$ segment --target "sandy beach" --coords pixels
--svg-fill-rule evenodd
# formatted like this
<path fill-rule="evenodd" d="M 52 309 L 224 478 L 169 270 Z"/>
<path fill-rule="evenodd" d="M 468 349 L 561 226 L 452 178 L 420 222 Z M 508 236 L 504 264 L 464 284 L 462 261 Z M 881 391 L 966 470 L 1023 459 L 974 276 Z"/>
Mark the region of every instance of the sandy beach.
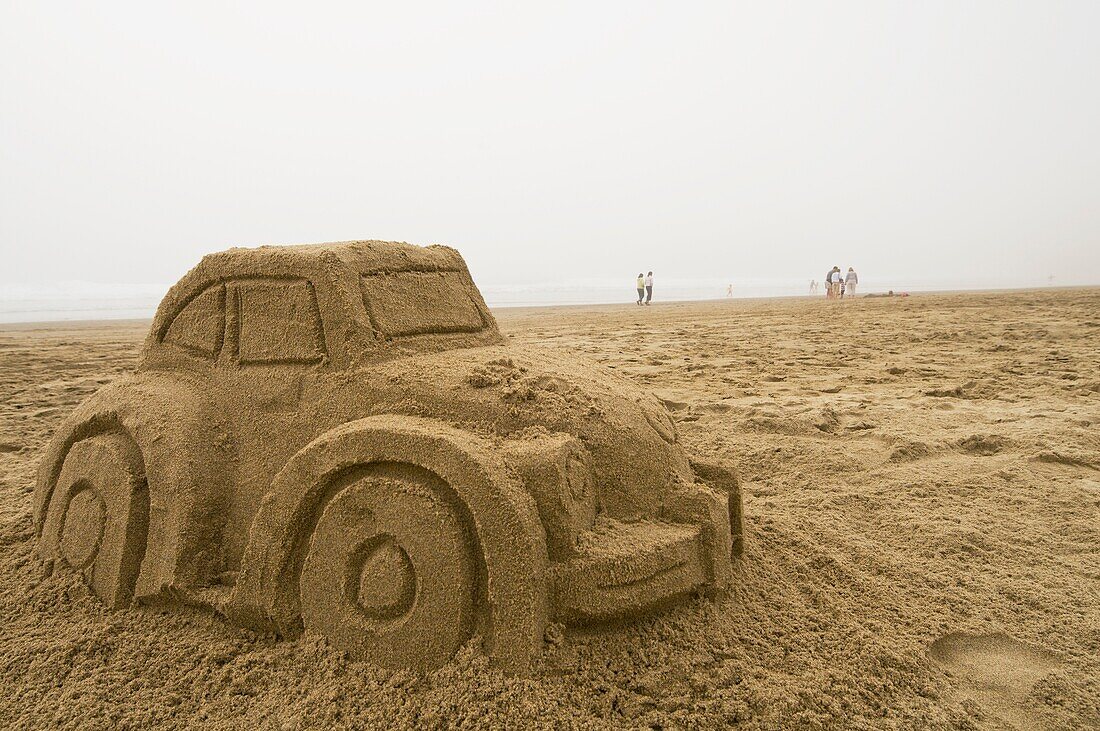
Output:
<path fill-rule="evenodd" d="M 240 629 L 207 612 L 144 608 L 107 612 L 69 572 L 45 576 L 33 553 L 32 496 L 37 465 L 49 435 L 69 411 L 103 385 L 134 368 L 148 322 L 131 321 L 0 325 L 0 725 L 6 728 L 147 728 L 276 729 L 492 727 L 589 728 L 1100 728 L 1100 287 L 828 301 L 820 298 L 496 310 L 500 328 L 513 341 L 554 347 L 598 361 L 659 396 L 691 453 L 733 461 L 739 469 L 745 496 L 746 540 L 731 596 L 716 602 L 702 599 L 626 626 L 566 631 L 550 643 L 534 677 L 514 679 L 492 668 L 471 643 L 455 660 L 425 677 L 350 661 L 314 636 L 286 642 Z"/>

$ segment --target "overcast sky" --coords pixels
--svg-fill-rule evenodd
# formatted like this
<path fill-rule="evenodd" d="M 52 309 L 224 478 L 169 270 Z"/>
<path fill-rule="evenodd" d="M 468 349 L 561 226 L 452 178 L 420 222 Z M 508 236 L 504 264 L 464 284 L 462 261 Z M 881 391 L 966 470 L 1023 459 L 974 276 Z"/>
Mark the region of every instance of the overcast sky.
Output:
<path fill-rule="evenodd" d="M 667 277 L 822 277 L 828 265 L 855 266 L 862 276 L 964 277 L 1014 284 L 1054 275 L 1057 283 L 1100 283 L 1100 2 L 718 3 L 292 3 L 73 3 L 1 1 L 0 16 L 0 283 L 102 282 L 171 284 L 204 253 L 231 246 L 375 238 L 455 245 L 483 284 L 624 276 L 651 269 Z"/>

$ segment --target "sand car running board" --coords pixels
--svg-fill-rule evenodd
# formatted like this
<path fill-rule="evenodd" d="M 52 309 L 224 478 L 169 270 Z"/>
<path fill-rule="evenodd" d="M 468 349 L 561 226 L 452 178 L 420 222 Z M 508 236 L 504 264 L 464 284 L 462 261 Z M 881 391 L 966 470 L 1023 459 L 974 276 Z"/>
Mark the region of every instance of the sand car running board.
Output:
<path fill-rule="evenodd" d="M 580 536 L 580 556 L 552 567 L 555 618 L 566 623 L 579 623 L 626 618 L 690 593 L 708 583 L 701 532 L 699 526 L 644 521 L 632 523 L 609 521 Z"/>

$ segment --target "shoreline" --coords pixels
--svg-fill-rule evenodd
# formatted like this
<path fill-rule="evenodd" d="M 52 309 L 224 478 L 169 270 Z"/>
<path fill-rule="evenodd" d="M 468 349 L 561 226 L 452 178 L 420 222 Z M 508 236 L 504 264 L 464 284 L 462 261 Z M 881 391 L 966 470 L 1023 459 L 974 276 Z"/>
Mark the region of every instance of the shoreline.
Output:
<path fill-rule="evenodd" d="M 153 317 L 113 317 L 31 320 L 0 321 L 0 331 L 46 330 L 73 327 L 80 329 L 99 326 L 105 323 L 122 326 L 151 323 Z M 908 292 L 908 297 L 975 295 L 1086 291 L 1100 288 L 1100 284 L 1086 285 L 1062 285 L 1035 287 L 972 289 L 923 290 Z M 622 307 L 637 307 L 632 301 L 609 303 L 575 303 L 524 305 L 500 305 L 488 307 L 494 313 L 505 312 L 519 315 L 548 310 L 581 310 L 614 311 Z M 826 300 L 824 293 L 810 295 L 783 295 L 752 297 L 725 297 L 701 299 L 655 300 L 649 307 L 659 307 L 673 305 L 699 305 L 734 302 L 745 303 L 807 301 L 817 299 Z M 855 296 L 856 301 L 868 298 L 879 301 L 893 299 L 876 290 Z"/>

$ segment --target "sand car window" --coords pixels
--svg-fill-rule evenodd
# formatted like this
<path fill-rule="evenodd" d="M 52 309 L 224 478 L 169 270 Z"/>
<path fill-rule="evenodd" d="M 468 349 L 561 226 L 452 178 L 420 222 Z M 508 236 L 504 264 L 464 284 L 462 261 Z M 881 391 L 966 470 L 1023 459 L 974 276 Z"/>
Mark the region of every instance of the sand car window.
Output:
<path fill-rule="evenodd" d="M 363 275 L 362 282 L 364 303 L 374 328 L 387 337 L 396 337 L 431 334 L 469 333 L 481 331 L 485 326 L 480 310 L 471 293 L 473 285 L 460 271 L 414 271 Z"/>
<path fill-rule="evenodd" d="M 194 354 L 213 360 L 222 346 L 225 320 L 225 287 L 219 283 L 204 289 L 186 303 L 173 318 L 161 338 L 162 342 L 177 347 Z"/>
<path fill-rule="evenodd" d="M 235 286 L 238 324 L 237 353 L 241 364 L 285 363 L 309 364 L 321 362 L 325 355 L 323 328 L 314 288 L 309 281 L 302 279 L 261 279 L 238 281 Z"/>

